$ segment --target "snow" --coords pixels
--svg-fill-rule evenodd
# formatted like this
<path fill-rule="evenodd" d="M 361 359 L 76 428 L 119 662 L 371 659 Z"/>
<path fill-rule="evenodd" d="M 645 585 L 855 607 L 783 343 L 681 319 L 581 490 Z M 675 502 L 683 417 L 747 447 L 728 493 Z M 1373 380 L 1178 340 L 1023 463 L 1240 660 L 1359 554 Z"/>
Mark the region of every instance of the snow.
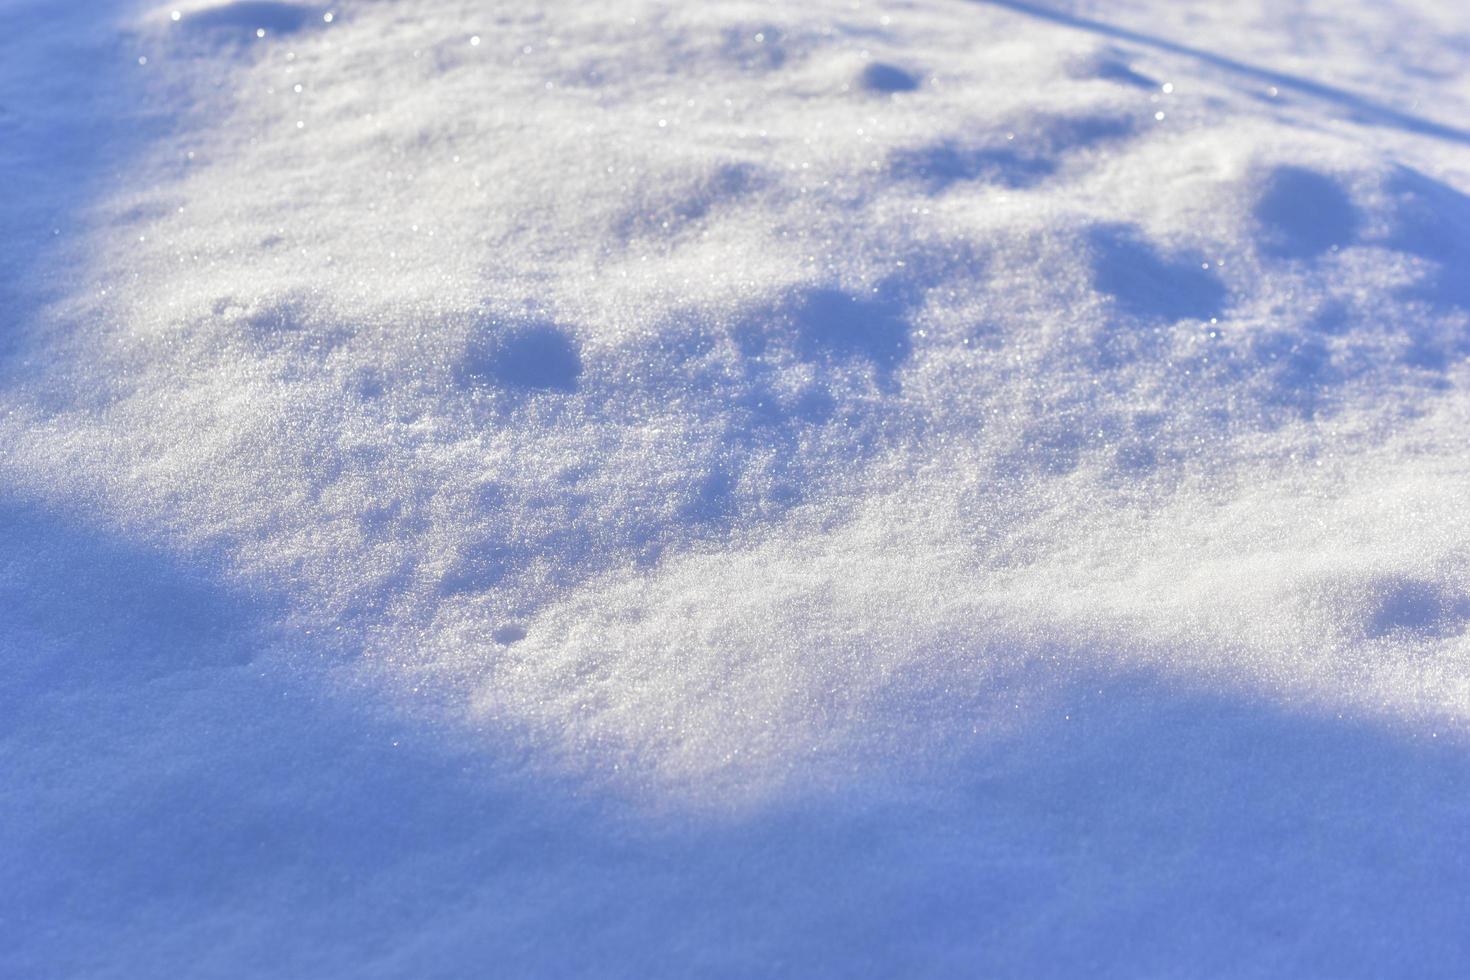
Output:
<path fill-rule="evenodd" d="M 1470 951 L 1470 38 L 1457 5 L 1435 1 L 1166 4 L 1154 0 L 481 4 L 462 1 L 0 3 L 0 882 L 0 976 L 1456 976 Z"/>

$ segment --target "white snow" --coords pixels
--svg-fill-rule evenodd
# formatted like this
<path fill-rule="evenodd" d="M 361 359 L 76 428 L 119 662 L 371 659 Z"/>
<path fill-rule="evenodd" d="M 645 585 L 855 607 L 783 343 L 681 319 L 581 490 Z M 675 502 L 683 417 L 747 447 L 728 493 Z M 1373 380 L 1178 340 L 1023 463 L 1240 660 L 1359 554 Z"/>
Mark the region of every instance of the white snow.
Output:
<path fill-rule="evenodd" d="M 1458 5 L 1435 0 L 1203 4 L 1132 0 L 484 4 L 459 0 L 0 2 L 0 976 L 1456 976 L 1470 957 L 1470 32 Z"/>

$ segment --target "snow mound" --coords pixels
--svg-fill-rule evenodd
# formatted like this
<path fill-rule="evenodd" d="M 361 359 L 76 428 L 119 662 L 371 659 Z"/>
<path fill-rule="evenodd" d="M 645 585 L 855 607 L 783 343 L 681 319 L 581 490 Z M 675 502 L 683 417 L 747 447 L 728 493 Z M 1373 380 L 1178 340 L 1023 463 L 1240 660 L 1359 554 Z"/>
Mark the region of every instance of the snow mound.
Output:
<path fill-rule="evenodd" d="M 1466 949 L 1470 688 L 1470 275 L 1469 70 L 1453 13 L 1434 3 L 1197 9 L 1175 5 L 990 2 L 483 5 L 461 0 L 122 4 L 99 10 L 11 0 L 0 72 L 0 444 L 0 758 L 15 819 L 0 821 L 0 974 L 31 975 L 840 975 L 1239 973 L 1336 976 L 1451 973 Z"/>

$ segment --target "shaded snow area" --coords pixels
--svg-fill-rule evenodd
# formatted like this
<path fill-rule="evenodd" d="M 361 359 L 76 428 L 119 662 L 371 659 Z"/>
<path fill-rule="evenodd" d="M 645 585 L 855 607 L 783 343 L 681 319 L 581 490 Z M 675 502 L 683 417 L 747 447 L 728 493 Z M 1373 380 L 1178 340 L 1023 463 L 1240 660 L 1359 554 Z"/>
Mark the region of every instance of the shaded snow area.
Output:
<path fill-rule="evenodd" d="M 0 977 L 1455 977 L 1470 970 L 1470 19 L 1453 0 L 596 2 L 0 0 Z"/>

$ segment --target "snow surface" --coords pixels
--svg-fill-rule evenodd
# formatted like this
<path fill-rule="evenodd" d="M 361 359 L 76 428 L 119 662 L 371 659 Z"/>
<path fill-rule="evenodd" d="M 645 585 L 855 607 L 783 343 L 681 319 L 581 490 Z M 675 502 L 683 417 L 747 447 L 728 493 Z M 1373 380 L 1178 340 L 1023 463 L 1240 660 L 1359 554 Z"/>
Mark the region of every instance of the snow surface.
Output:
<path fill-rule="evenodd" d="M 6 977 L 953 976 L 1465 976 L 1470 958 L 1470 17 L 1456 0 L 728 2 L 473 3 L 463 0 L 0 2 L 0 974 Z"/>

